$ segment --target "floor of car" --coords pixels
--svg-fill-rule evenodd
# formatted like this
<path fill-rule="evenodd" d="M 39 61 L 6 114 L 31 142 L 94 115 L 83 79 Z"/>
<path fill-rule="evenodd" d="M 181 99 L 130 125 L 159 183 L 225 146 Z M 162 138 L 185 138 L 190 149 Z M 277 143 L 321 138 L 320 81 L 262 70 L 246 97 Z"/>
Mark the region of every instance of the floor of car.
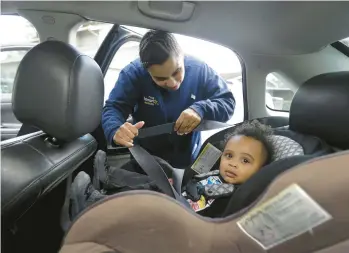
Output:
<path fill-rule="evenodd" d="M 29 252 L 44 252 L 48 253 L 58 252 L 64 235 L 60 225 L 61 206 L 63 205 L 64 199 L 64 195 L 66 188 L 66 181 L 65 180 L 39 201 L 13 225 L 13 223 L 10 228 L 2 222 L 2 240 L 1 251 L 6 253 Z"/>

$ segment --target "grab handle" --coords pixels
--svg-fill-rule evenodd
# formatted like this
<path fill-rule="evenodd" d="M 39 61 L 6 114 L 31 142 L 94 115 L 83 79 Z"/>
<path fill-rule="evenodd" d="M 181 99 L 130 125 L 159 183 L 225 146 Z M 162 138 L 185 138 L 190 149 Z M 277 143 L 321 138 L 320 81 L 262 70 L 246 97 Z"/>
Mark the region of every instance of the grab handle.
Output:
<path fill-rule="evenodd" d="M 181 2 L 182 6 L 181 12 L 179 13 L 173 13 L 157 10 L 152 9 L 150 6 L 150 1 L 138 1 L 138 8 L 140 12 L 149 17 L 156 18 L 164 20 L 173 21 L 186 21 L 190 19 L 194 11 L 195 5 L 194 3 L 186 2 Z"/>

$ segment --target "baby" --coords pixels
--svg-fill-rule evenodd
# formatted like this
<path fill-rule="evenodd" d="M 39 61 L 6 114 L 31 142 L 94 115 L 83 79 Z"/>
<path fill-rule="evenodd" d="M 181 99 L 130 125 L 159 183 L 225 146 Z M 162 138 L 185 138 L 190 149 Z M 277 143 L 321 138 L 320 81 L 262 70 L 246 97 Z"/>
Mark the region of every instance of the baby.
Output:
<path fill-rule="evenodd" d="M 196 212 L 200 212 L 205 209 L 211 206 L 215 199 L 222 197 L 226 197 L 231 195 L 239 185 L 245 182 L 265 165 L 271 161 L 273 154 L 273 148 L 270 138 L 272 134 L 271 128 L 256 121 L 247 122 L 235 128 L 234 131 L 226 136 L 224 148 L 219 163 L 219 170 L 212 169 L 210 173 L 197 175 L 188 183 L 183 194 Z"/>

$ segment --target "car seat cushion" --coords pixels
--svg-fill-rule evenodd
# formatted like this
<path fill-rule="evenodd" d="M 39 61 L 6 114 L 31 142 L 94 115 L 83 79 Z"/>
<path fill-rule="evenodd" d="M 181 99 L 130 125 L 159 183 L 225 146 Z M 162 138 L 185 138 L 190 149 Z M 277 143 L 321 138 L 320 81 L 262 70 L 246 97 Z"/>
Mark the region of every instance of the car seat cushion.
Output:
<path fill-rule="evenodd" d="M 142 191 L 133 191 L 107 198 L 86 210 L 74 223 L 64 240 L 60 253 L 73 253 L 86 252 L 81 246 L 87 243 L 93 243 L 101 245 L 88 252 L 101 253 L 107 248 L 113 252 L 155 253 L 160 252 L 175 253 L 173 252 L 189 253 L 193 252 L 248 253 L 281 252 L 286 253 L 317 252 L 330 247 L 334 248 L 343 242 L 349 240 L 349 201 L 347 192 L 349 177 L 347 170 L 347 164 L 349 160 L 349 152 L 341 152 L 324 157 L 316 158 L 297 166 L 275 179 L 257 201 L 238 214 L 217 220 L 203 218 L 189 210 L 180 203 L 162 194 Z M 337 171 L 330 177 L 326 177 L 329 167 Z M 277 212 L 279 219 L 272 219 Z M 326 185 L 317 183 L 326 180 Z M 298 223 L 300 226 L 291 226 Z M 295 229 L 302 227 L 300 231 Z"/>
<path fill-rule="evenodd" d="M 302 155 L 304 154 L 304 150 L 302 146 L 300 144 L 288 137 L 279 135 L 273 135 L 271 139 L 271 141 L 273 146 L 274 152 L 272 160 L 275 161 L 282 159 L 286 157 L 294 156 L 298 155 Z"/>

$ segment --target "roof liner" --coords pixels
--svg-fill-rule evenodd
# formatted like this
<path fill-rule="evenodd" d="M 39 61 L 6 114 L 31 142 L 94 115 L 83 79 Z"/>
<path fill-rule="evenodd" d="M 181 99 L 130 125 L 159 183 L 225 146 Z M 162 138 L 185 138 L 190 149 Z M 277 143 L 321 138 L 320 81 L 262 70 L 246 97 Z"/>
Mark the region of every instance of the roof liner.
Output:
<path fill-rule="evenodd" d="M 149 28 L 161 29 L 205 39 L 229 46 L 238 52 L 245 51 L 256 54 L 280 55 L 312 53 L 320 50 L 327 45 L 333 42 L 349 36 L 349 2 L 259 2 L 195 2 L 196 7 L 193 15 L 188 22 L 171 22 L 153 19 L 142 15 L 137 8 L 137 2 L 114 2 L 110 1 L 104 2 L 84 2 L 80 1 L 74 2 L 53 1 L 45 2 L 33 2 L 27 1 L 23 2 L 13 1 L 6 2 L 2 1 L 2 13 L 15 13 L 20 9 L 43 10 L 78 14 L 88 19 Z"/>

